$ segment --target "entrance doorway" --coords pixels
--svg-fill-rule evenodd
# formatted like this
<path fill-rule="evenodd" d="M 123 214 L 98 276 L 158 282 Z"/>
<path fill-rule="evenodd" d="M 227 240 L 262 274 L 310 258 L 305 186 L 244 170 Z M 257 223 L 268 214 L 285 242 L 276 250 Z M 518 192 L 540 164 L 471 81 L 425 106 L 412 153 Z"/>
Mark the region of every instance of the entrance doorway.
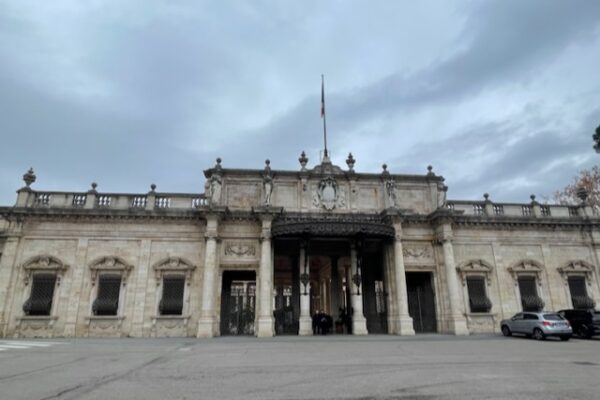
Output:
<path fill-rule="evenodd" d="M 415 332 L 419 333 L 432 332 L 436 332 L 436 324 L 435 297 L 432 282 L 432 273 L 428 272 L 406 272 L 406 280 L 408 300 L 408 311 L 413 320 L 413 325 Z"/>
<path fill-rule="evenodd" d="M 221 300 L 221 312 L 220 329 L 221 335 L 254 335 L 255 317 L 256 279 L 256 273 L 253 271 L 224 271 L 223 276 Z"/>

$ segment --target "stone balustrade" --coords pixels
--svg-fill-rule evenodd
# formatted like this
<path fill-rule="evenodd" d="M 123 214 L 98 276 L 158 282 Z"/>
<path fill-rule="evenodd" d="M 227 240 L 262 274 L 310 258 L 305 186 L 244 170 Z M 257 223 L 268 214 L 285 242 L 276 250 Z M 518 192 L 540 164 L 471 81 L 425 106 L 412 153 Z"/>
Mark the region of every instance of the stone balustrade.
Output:
<path fill-rule="evenodd" d="M 548 217 L 565 218 L 598 217 L 598 213 L 596 209 L 585 205 L 574 206 L 570 205 L 544 204 L 540 204 L 536 202 L 522 204 L 516 203 L 494 203 L 490 201 L 447 201 L 446 207 L 463 215 L 491 217 L 500 217 L 504 216 L 509 217 L 540 218 Z"/>
<path fill-rule="evenodd" d="M 29 190 L 20 192 L 16 207 L 41 208 L 54 208 L 67 209 L 71 208 L 133 210 L 170 209 L 194 209 L 209 206 L 204 194 L 166 193 L 150 192 L 146 194 L 114 193 L 99 193 L 94 191 L 77 193 L 71 192 L 49 191 L 39 191 Z"/>

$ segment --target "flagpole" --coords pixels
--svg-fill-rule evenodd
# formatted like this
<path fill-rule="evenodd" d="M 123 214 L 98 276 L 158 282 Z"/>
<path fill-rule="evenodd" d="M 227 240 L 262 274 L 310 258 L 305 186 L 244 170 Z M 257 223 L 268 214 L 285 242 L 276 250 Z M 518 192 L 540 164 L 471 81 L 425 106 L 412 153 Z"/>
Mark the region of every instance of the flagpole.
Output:
<path fill-rule="evenodd" d="M 324 158 L 328 158 L 327 142 L 326 127 L 326 122 L 325 103 L 324 80 L 324 76 L 322 73 L 322 103 L 321 112 L 323 120 L 324 143 Z"/>

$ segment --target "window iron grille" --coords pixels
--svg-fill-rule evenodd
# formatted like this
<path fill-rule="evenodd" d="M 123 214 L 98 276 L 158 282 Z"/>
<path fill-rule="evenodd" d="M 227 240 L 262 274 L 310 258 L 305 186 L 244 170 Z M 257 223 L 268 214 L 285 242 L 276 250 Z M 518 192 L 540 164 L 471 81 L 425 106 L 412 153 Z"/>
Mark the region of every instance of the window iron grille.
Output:
<path fill-rule="evenodd" d="M 185 281 L 185 277 L 163 277 L 163 291 L 162 298 L 159 304 L 159 311 L 161 315 L 182 315 Z"/>
<path fill-rule="evenodd" d="M 527 277 L 518 277 L 518 283 L 523 311 L 536 312 L 542 311 L 545 304 L 543 300 L 539 296 L 537 292 L 537 285 L 536 278 L 527 276 Z"/>
<path fill-rule="evenodd" d="M 94 315 L 103 316 L 117 315 L 118 309 L 120 291 L 121 281 L 121 276 L 115 275 L 103 275 L 99 276 L 98 289 L 97 299 L 93 302 L 92 310 Z"/>
<path fill-rule="evenodd" d="M 467 286 L 469 298 L 470 309 L 472 313 L 481 312 L 489 312 L 491 308 L 492 304 L 486 294 L 485 282 L 485 278 L 481 277 L 467 277 Z"/>
<path fill-rule="evenodd" d="M 56 281 L 56 274 L 34 274 L 32 280 L 31 293 L 29 299 L 23 304 L 23 310 L 26 315 L 37 316 L 50 316 Z"/>

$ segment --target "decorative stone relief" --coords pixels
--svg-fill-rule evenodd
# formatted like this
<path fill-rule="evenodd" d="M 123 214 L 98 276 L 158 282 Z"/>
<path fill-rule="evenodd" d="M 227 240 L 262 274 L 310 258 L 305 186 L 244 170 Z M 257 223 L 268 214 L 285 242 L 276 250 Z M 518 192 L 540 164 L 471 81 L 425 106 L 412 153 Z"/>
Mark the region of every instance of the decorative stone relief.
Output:
<path fill-rule="evenodd" d="M 166 273 L 180 273 L 185 274 L 186 282 L 189 286 L 191 282 L 191 276 L 196 267 L 197 266 L 184 259 L 179 257 L 169 257 L 160 261 L 153 266 L 154 272 L 155 272 L 156 284 L 159 285 L 162 279 L 162 276 Z"/>
<path fill-rule="evenodd" d="M 397 206 L 396 185 L 395 181 L 392 179 L 390 179 L 385 181 L 385 190 L 387 198 L 387 206 L 392 208 Z"/>
<path fill-rule="evenodd" d="M 34 257 L 25 262 L 22 267 L 25 271 L 23 278 L 24 280 L 24 284 L 27 285 L 31 279 L 32 274 L 35 272 L 53 272 L 57 274 L 57 284 L 60 284 L 60 278 L 64 272 L 68 269 L 68 265 L 65 264 L 57 258 L 52 256 L 47 255 L 43 255 Z"/>
<path fill-rule="evenodd" d="M 328 211 L 330 211 L 336 208 L 340 208 L 345 207 L 345 191 L 337 185 L 335 179 L 329 176 L 320 181 L 316 192 L 313 196 L 313 206 L 319 208 L 323 208 Z"/>
<path fill-rule="evenodd" d="M 133 266 L 128 264 L 121 259 L 117 257 L 111 256 L 107 256 L 96 260 L 90 265 L 92 284 L 95 286 L 99 272 L 112 272 L 120 274 L 122 280 L 122 284 L 125 285 L 128 276 L 133 267 Z"/>
<path fill-rule="evenodd" d="M 227 256 L 256 256 L 256 248 L 254 244 L 241 242 L 226 242 L 224 248 L 225 248 L 224 253 Z"/>
<path fill-rule="evenodd" d="M 591 282 L 592 276 L 594 269 L 592 265 L 585 261 L 581 260 L 571 261 L 567 265 L 557 268 L 559 272 L 566 281 L 569 274 L 576 274 L 585 275 L 588 282 Z"/>
<path fill-rule="evenodd" d="M 426 260 L 431 262 L 433 258 L 433 251 L 430 245 L 405 245 L 403 248 L 403 254 L 405 261 L 410 262 Z"/>
<path fill-rule="evenodd" d="M 491 283 L 489 276 L 493 269 L 492 265 L 483 260 L 469 260 L 469 261 L 462 263 L 456 268 L 459 273 L 461 277 L 463 286 L 466 285 L 466 280 L 467 276 L 472 275 L 483 275 L 488 285 L 492 284 Z"/>

